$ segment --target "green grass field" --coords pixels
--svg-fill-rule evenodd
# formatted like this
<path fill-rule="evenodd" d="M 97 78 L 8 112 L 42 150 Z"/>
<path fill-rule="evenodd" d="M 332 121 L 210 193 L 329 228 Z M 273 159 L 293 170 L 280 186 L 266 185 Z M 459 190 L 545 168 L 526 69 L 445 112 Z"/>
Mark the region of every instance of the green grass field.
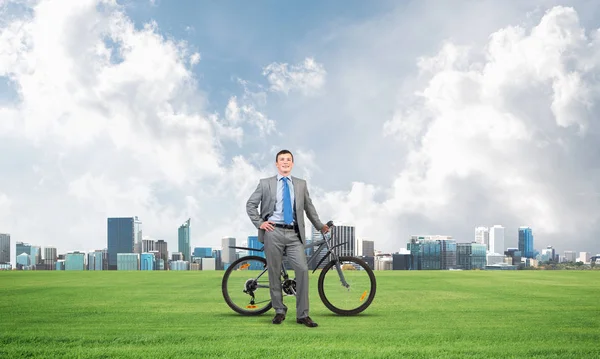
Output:
<path fill-rule="evenodd" d="M 233 312 L 223 301 L 220 286 L 223 272 L 54 272 L 0 272 L 0 357 L 5 358 L 183 358 L 216 357 L 239 358 L 340 358 L 600 358 L 600 271 L 376 271 L 378 283 L 377 295 L 371 307 L 356 317 L 340 317 L 329 312 L 319 300 L 317 289 L 317 273 L 311 275 L 311 317 L 320 324 L 318 328 L 308 328 L 295 323 L 295 301 L 287 296 L 288 318 L 282 325 L 271 325 L 273 310 L 256 317 L 243 317 Z"/>

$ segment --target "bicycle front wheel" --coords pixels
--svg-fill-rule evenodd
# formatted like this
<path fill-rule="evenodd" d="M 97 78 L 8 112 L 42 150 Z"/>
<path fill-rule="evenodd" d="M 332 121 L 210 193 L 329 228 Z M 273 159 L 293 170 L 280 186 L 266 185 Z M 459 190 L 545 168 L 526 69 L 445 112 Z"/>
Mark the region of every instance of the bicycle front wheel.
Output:
<path fill-rule="evenodd" d="M 222 282 L 222 291 L 224 299 L 230 308 L 243 315 L 257 315 L 262 314 L 271 309 L 272 305 L 270 295 L 268 273 L 266 260 L 258 256 L 247 256 L 234 261 L 228 268 L 224 274 Z"/>
<path fill-rule="evenodd" d="M 340 315 L 355 315 L 360 313 L 366 309 L 372 302 L 376 293 L 376 280 L 373 272 L 366 262 L 358 258 L 345 256 L 339 258 L 339 272 L 335 261 L 331 261 L 325 266 L 320 275 L 318 284 L 319 296 L 326 307 L 333 312 Z M 340 272 L 348 285 L 344 286 Z"/>

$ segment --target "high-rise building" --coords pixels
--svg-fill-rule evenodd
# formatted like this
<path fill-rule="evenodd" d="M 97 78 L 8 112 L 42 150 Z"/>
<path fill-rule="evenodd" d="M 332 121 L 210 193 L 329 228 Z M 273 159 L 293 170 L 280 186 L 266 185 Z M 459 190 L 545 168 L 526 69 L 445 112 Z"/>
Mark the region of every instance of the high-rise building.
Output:
<path fill-rule="evenodd" d="M 159 258 L 162 260 L 163 264 L 163 269 L 164 269 L 169 260 L 168 253 L 168 249 L 167 242 L 163 240 L 157 240 L 154 246 L 155 250 L 159 252 Z"/>
<path fill-rule="evenodd" d="M 66 254 L 65 263 L 65 270 L 76 270 L 81 271 L 85 270 L 85 253 L 77 251 L 73 252 L 70 252 Z"/>
<path fill-rule="evenodd" d="M 581 252 L 580 251 L 579 256 L 577 259 L 578 262 L 582 262 L 585 264 L 589 264 L 591 261 L 591 253 L 589 252 Z"/>
<path fill-rule="evenodd" d="M 577 253 L 574 251 L 565 251 L 564 254 L 564 256 L 567 262 L 576 262 L 577 257 Z"/>
<path fill-rule="evenodd" d="M 140 270 L 155 270 L 155 265 L 154 267 L 155 261 L 155 257 L 153 253 L 142 253 L 141 256 Z"/>
<path fill-rule="evenodd" d="M 535 258 L 534 251 L 533 236 L 531 227 L 521 226 L 518 230 L 518 248 L 524 258 Z"/>
<path fill-rule="evenodd" d="M 117 253 L 117 270 L 139 270 L 140 255 L 136 253 Z"/>
<path fill-rule="evenodd" d="M 213 258 L 215 258 L 215 269 L 218 270 L 223 270 L 222 255 L 222 250 L 216 249 L 214 249 L 213 252 Z"/>
<path fill-rule="evenodd" d="M 248 243 L 247 247 L 252 248 L 259 249 L 263 247 L 262 242 L 261 244 L 258 240 L 258 236 L 248 236 L 248 240 L 247 238 Z M 247 255 L 262 257 L 262 258 L 266 258 L 265 251 L 249 250 Z M 260 270 L 260 264 L 257 262 L 252 262 L 250 268 L 248 269 L 255 270 Z"/>
<path fill-rule="evenodd" d="M 120 218 L 108 218 L 107 225 L 108 270 L 116 270 L 118 265 L 118 253 L 134 253 L 134 247 L 137 229 L 139 232 L 139 222 L 136 217 L 124 217 Z"/>
<path fill-rule="evenodd" d="M 490 228 L 489 235 L 489 252 L 494 253 L 500 254 L 504 253 L 505 245 L 505 228 L 500 225 L 495 225 Z"/>
<path fill-rule="evenodd" d="M 10 234 L 0 233 L 0 263 L 10 263 L 11 261 L 10 244 Z"/>
<path fill-rule="evenodd" d="M 136 215 L 134 218 L 134 253 L 136 253 L 141 254 L 142 250 L 142 223 L 138 218 Z"/>
<path fill-rule="evenodd" d="M 227 269 L 228 266 L 236 260 L 236 252 L 235 248 L 229 248 L 236 245 L 236 239 L 233 237 L 223 237 L 222 240 L 222 257 L 221 259 L 224 269 Z"/>
<path fill-rule="evenodd" d="M 486 263 L 486 257 L 487 245 L 484 243 L 457 243 L 457 268 L 469 270 L 476 269 L 485 269 Z"/>
<path fill-rule="evenodd" d="M 155 250 L 155 241 L 151 239 L 142 239 L 141 244 L 141 253 L 149 253 Z"/>
<path fill-rule="evenodd" d="M 362 243 L 362 256 L 367 257 L 374 257 L 375 252 L 374 249 L 374 241 L 368 240 L 363 240 Z"/>
<path fill-rule="evenodd" d="M 548 245 L 547 248 L 543 249 L 540 257 L 540 261 L 543 262 L 553 261 L 557 261 L 555 249 L 550 245 Z"/>
<path fill-rule="evenodd" d="M 475 228 L 475 243 L 484 244 L 485 244 L 486 248 L 486 251 L 489 251 L 489 237 L 490 231 L 489 233 L 489 229 L 490 228 L 481 226 Z"/>
<path fill-rule="evenodd" d="M 504 252 L 505 258 L 505 263 L 512 265 L 517 265 L 517 266 L 521 265 L 522 260 L 522 252 L 517 248 L 506 248 L 508 249 Z"/>
<path fill-rule="evenodd" d="M 190 223 L 191 219 L 189 219 L 179 227 L 178 232 L 178 249 L 183 255 L 183 259 L 187 261 L 191 260 L 190 234 Z"/>
<path fill-rule="evenodd" d="M 31 260 L 31 264 L 33 265 L 42 264 L 42 250 L 40 246 L 31 246 L 30 252 Z"/>
<path fill-rule="evenodd" d="M 19 254 L 25 253 L 29 255 L 31 254 L 31 245 L 27 243 L 20 242 L 16 242 L 16 255 L 21 255 Z"/>
<path fill-rule="evenodd" d="M 44 247 L 44 253 L 43 260 L 44 264 L 48 270 L 53 270 L 56 268 L 57 254 L 57 249 L 54 247 L 49 247 Z"/>

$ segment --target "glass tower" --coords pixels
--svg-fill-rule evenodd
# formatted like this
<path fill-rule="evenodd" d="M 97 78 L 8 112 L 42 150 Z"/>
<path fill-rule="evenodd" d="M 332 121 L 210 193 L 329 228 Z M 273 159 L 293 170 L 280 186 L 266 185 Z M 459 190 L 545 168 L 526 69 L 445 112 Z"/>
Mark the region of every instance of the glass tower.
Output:
<path fill-rule="evenodd" d="M 108 218 L 107 225 L 108 269 L 113 270 L 117 270 L 117 253 L 134 253 L 134 243 L 136 234 L 135 232 L 134 221 L 137 220 L 133 217 L 128 217 L 126 218 Z"/>
<path fill-rule="evenodd" d="M 191 260 L 190 233 L 190 223 L 191 219 L 188 219 L 185 223 L 180 226 L 178 230 L 178 249 L 183 255 L 183 259 L 187 261 Z"/>
<path fill-rule="evenodd" d="M 529 227 L 520 227 L 518 231 L 518 248 L 524 258 L 535 258 L 533 246 L 533 238 L 532 229 Z"/>
<path fill-rule="evenodd" d="M 0 263 L 8 263 L 11 261 L 10 256 L 11 255 L 10 250 L 10 234 L 8 234 L 0 233 Z"/>

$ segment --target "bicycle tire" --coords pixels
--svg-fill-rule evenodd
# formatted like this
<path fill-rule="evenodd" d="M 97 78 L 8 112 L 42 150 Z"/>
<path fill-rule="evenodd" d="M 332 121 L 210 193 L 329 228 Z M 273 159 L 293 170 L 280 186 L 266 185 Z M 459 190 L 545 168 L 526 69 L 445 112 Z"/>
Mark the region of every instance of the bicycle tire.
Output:
<path fill-rule="evenodd" d="M 241 262 L 251 260 L 256 260 L 265 264 L 266 266 L 266 259 L 262 257 L 256 256 L 247 256 L 240 258 L 232 263 L 225 272 L 222 281 L 222 293 L 225 301 L 230 308 L 236 312 L 243 315 L 249 316 L 260 315 L 266 312 L 272 308 L 272 304 L 271 300 L 264 308 L 254 311 L 249 311 L 242 308 L 238 306 L 232 301 L 230 296 L 227 290 L 227 286 L 228 280 L 234 268 Z"/>
<path fill-rule="evenodd" d="M 347 310 L 339 308 L 332 304 L 328 299 L 324 290 L 324 282 L 326 274 L 330 270 L 336 270 L 335 267 L 336 261 L 332 260 L 324 267 L 319 277 L 318 288 L 320 298 L 326 307 L 331 311 L 337 314 L 345 316 L 357 315 L 369 307 L 373 301 L 376 293 L 376 279 L 372 269 L 368 265 L 366 262 L 359 258 L 348 256 L 341 256 L 338 260 L 346 262 L 354 262 L 364 269 L 368 274 L 370 281 L 370 290 L 366 301 L 356 308 Z"/>

